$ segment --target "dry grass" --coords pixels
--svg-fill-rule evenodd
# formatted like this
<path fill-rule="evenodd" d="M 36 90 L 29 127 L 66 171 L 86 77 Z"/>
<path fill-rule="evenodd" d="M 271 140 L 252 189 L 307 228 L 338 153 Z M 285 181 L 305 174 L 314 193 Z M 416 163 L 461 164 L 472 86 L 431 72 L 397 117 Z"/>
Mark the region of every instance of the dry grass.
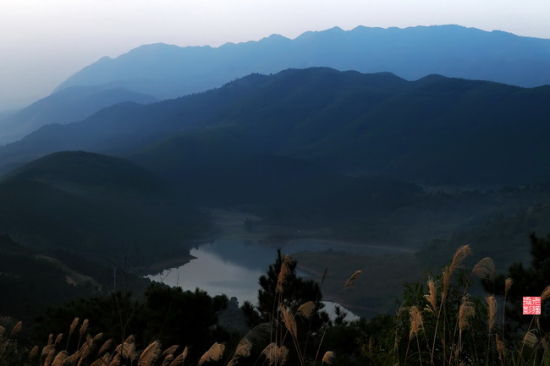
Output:
<path fill-rule="evenodd" d="M 138 362 L 138 366 L 149 366 L 153 365 L 160 355 L 161 353 L 161 345 L 159 341 L 154 341 L 149 344 L 143 351 L 139 357 Z"/>
<path fill-rule="evenodd" d="M 496 272 L 496 268 L 493 260 L 489 257 L 485 257 L 478 262 L 474 267 L 472 271 L 475 275 L 479 277 L 479 278 L 492 280 L 495 276 Z"/>
<path fill-rule="evenodd" d="M 423 289 L 416 294 L 419 304 L 403 307 L 408 313 L 408 325 L 406 315 L 399 313 L 396 318 L 404 320 L 404 326 L 396 332 L 396 343 L 407 344 L 404 360 L 397 345 L 392 353 L 391 346 L 384 350 L 389 364 L 408 365 L 412 364 L 449 366 L 493 364 L 497 357 L 501 364 L 518 366 L 539 365 L 534 358 L 525 358 L 539 350 L 549 348 L 548 336 L 541 333 L 537 318 L 533 317 L 534 329 L 529 329 L 522 338 L 516 341 L 517 347 L 506 347 L 502 328 L 497 323 L 498 298 L 490 294 L 485 297 L 485 302 L 474 302 L 468 293 L 468 285 L 452 281 L 453 276 L 471 251 L 470 246 L 462 246 L 457 250 L 448 266 L 444 269 L 441 279 L 436 280 L 429 278 L 426 284 L 427 292 L 422 299 Z M 75 318 L 69 328 L 67 340 L 78 330 L 79 340 L 77 350 L 72 353 L 62 349 L 60 345 L 64 338 L 63 334 L 50 334 L 46 345 L 41 349 L 36 345 L 29 353 L 29 365 L 48 366 L 181 366 L 189 363 L 187 346 L 179 355 L 180 345 L 172 345 L 163 351 L 160 342 L 154 341 L 140 352 L 132 335 L 116 346 L 112 338 L 102 343 L 103 336 L 101 332 L 93 337 L 89 334 L 89 322 L 86 318 L 80 325 L 79 318 Z M 312 300 L 301 304 L 283 305 L 283 295 L 293 260 L 285 255 L 277 280 L 275 313 L 273 317 L 273 326 L 276 330 L 270 344 L 262 350 L 260 358 L 247 360 L 250 364 L 280 366 L 288 363 L 304 365 L 337 364 L 334 352 L 321 350 L 326 329 L 322 333 L 315 357 L 306 359 L 307 354 L 303 345 L 299 344 L 299 339 L 307 339 L 309 333 L 301 334 L 303 327 L 318 309 Z M 252 356 L 253 344 L 245 337 L 238 344 L 232 353 L 228 353 L 224 344 L 215 342 L 198 360 L 198 366 L 214 363 L 235 366 Z M 466 275 L 472 273 L 482 278 L 494 278 L 494 264 L 490 258 L 483 258 L 471 271 L 463 271 Z M 473 319 L 480 308 L 487 310 L 487 339 L 484 334 L 484 322 L 476 323 Z M 487 341 L 487 351 L 481 363 L 474 352 L 480 351 L 476 344 L 480 338 Z M 370 335 L 365 344 L 361 344 L 361 351 L 372 355 L 376 338 Z M 15 336 L 21 331 L 22 323 L 16 323 L 8 333 L 4 327 L 0 328 L 0 345 L 5 333 Z M 350 288 L 363 271 L 355 271 L 346 282 Z M 541 293 L 542 301 L 550 299 L 550 285 Z M 505 300 L 513 281 L 508 278 L 505 282 Z M 433 336 L 434 346 L 429 343 L 428 336 Z M 416 345 L 409 352 L 409 346 L 414 340 Z M 442 330 L 438 333 L 438 325 L 441 320 Z M 288 346 L 291 336 L 294 348 Z M 438 352 L 437 357 L 433 357 L 434 350 Z M 231 357 L 223 358 L 227 352 Z M 296 324 L 300 320 L 300 329 Z M 527 352 L 523 352 L 524 345 Z"/>
<path fill-rule="evenodd" d="M 307 319 L 311 318 L 316 309 L 316 304 L 312 301 L 308 301 L 298 307 L 297 314 Z"/>
<path fill-rule="evenodd" d="M 250 357 L 253 344 L 248 340 L 249 339 L 243 338 L 239 343 L 237 346 L 233 355 L 227 366 L 233 366 L 239 364 L 241 360 Z"/>
<path fill-rule="evenodd" d="M 187 358 L 189 350 L 188 347 L 185 347 L 183 351 L 170 362 L 169 366 L 180 366 L 184 364 Z"/>
<path fill-rule="evenodd" d="M 11 337 L 15 337 L 16 336 L 21 332 L 22 328 L 23 325 L 21 321 L 18 321 L 13 327 L 10 333 Z"/>
<path fill-rule="evenodd" d="M 297 326 L 295 318 L 288 308 L 284 307 L 286 306 L 281 306 L 280 308 L 280 312 L 282 317 L 283 323 L 288 331 L 295 339 L 298 337 L 298 333 Z"/>
<path fill-rule="evenodd" d="M 546 287 L 541 294 L 541 301 L 544 301 L 550 298 L 550 286 L 546 286 Z"/>
<path fill-rule="evenodd" d="M 475 315 L 475 308 L 473 303 L 470 299 L 470 297 L 466 295 L 463 298 L 459 308 L 458 317 L 458 327 L 461 332 L 468 328 L 471 324 L 470 321 Z"/>
<path fill-rule="evenodd" d="M 199 360 L 198 365 L 200 366 L 208 362 L 216 362 L 221 360 L 225 352 L 225 345 L 220 343 L 214 343 L 201 357 Z"/>
<path fill-rule="evenodd" d="M 488 330 L 490 334 L 495 325 L 496 321 L 497 306 L 497 302 L 495 296 L 491 295 L 487 297 L 486 296 L 486 300 L 488 312 L 488 320 L 487 318 L 488 326 Z"/>
<path fill-rule="evenodd" d="M 499 360 L 502 362 L 504 362 L 506 354 L 506 346 L 504 342 L 498 334 L 496 336 L 496 348 Z"/>
<path fill-rule="evenodd" d="M 452 260 L 450 265 L 445 268 L 442 275 L 442 290 L 441 294 L 442 300 L 441 302 L 444 303 L 446 299 L 449 289 L 451 282 L 452 277 L 455 272 L 460 266 L 466 257 L 471 254 L 471 249 L 469 245 L 465 245 L 458 248 L 453 256 Z"/>
<path fill-rule="evenodd" d="M 80 328 L 79 333 L 80 337 L 83 337 L 86 333 L 88 329 L 89 325 L 89 320 L 87 319 L 85 319 L 82 324 Z"/>
<path fill-rule="evenodd" d="M 281 293 L 282 293 L 288 276 L 291 272 L 291 267 L 294 263 L 294 260 L 289 256 L 285 255 L 283 258 L 278 276 L 278 279 L 276 287 L 276 292 L 280 294 Z"/>
<path fill-rule="evenodd" d="M 430 307 L 431 312 L 436 313 L 437 313 L 437 290 L 435 282 L 433 279 L 429 278 L 427 282 L 428 294 L 424 295 L 424 296 Z"/>
<path fill-rule="evenodd" d="M 526 332 L 523 338 L 523 344 L 529 347 L 533 348 L 537 345 L 538 341 L 538 337 L 537 336 L 534 332 L 533 330 L 530 330 Z"/>
<path fill-rule="evenodd" d="M 275 343 L 270 343 L 262 352 L 268 362 L 268 366 L 283 366 L 286 362 L 288 355 L 288 349 L 284 346 L 280 346 Z"/>
<path fill-rule="evenodd" d="M 330 351 L 326 351 L 324 355 L 323 354 L 322 362 L 323 364 L 332 365 L 334 361 L 335 357 L 335 356 L 334 352 Z"/>
<path fill-rule="evenodd" d="M 362 270 L 357 270 L 348 278 L 344 284 L 344 287 L 347 288 L 352 287 L 355 281 L 360 277 L 363 272 Z"/>
<path fill-rule="evenodd" d="M 419 332 L 423 327 L 423 317 L 421 312 L 417 306 L 411 306 L 409 309 L 409 318 L 410 324 L 409 335 L 409 339 L 411 339 L 417 336 Z"/>

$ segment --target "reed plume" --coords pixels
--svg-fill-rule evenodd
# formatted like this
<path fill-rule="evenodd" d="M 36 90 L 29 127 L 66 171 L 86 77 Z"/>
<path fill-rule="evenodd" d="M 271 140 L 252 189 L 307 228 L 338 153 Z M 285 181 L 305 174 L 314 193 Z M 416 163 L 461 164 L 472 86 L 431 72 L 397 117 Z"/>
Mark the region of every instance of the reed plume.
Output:
<path fill-rule="evenodd" d="M 487 305 L 488 311 L 488 330 L 490 334 L 493 329 L 495 324 L 497 309 L 497 302 L 495 298 L 496 297 L 492 295 L 487 297 L 486 298 Z"/>
<path fill-rule="evenodd" d="M 120 354 L 116 353 L 110 361 L 109 364 L 109 366 L 120 366 L 122 361 L 121 358 Z M 138 362 L 138 366 L 143 366 L 139 364 Z"/>
<path fill-rule="evenodd" d="M 79 333 L 80 337 L 83 337 L 86 333 L 88 329 L 89 325 L 89 320 L 87 319 L 85 319 L 82 324 L 80 328 Z"/>
<path fill-rule="evenodd" d="M 39 351 L 39 346 L 35 345 L 36 346 L 33 346 L 28 355 L 28 359 L 31 361 L 35 359 L 38 355 Z"/>
<path fill-rule="evenodd" d="M 64 361 L 64 366 L 71 366 L 75 364 L 80 358 L 80 351 L 76 351 L 76 352 L 67 357 Z"/>
<path fill-rule="evenodd" d="M 11 336 L 13 337 L 20 333 L 22 329 L 23 325 L 24 324 L 20 321 L 19 320 L 13 327 L 10 333 Z"/>
<path fill-rule="evenodd" d="M 261 352 L 266 357 L 269 366 L 283 366 L 286 362 L 288 354 L 288 349 L 284 346 L 279 346 L 275 343 L 271 343 Z"/>
<path fill-rule="evenodd" d="M 122 356 L 122 358 L 134 361 L 137 357 L 135 345 L 135 343 L 130 343 L 126 341 L 122 343 L 120 352 Z"/>
<path fill-rule="evenodd" d="M 166 354 L 160 366 L 169 366 L 170 364 L 174 359 L 174 355 L 172 353 Z"/>
<path fill-rule="evenodd" d="M 466 329 L 470 326 L 470 319 L 475 316 L 475 310 L 473 302 L 470 300 L 468 295 L 464 295 L 462 299 L 458 314 L 458 321 L 460 333 L 461 332 Z"/>
<path fill-rule="evenodd" d="M 363 272 L 362 270 L 357 270 L 345 281 L 344 286 L 346 288 L 353 286 L 354 282 L 358 279 Z"/>
<path fill-rule="evenodd" d="M 463 246 L 458 248 L 453 256 L 452 260 L 450 265 L 451 273 L 455 271 L 461 265 L 463 261 L 467 256 L 471 254 L 471 249 L 469 245 L 465 245 Z"/>
<path fill-rule="evenodd" d="M 313 301 L 309 301 L 305 303 L 304 303 L 298 307 L 297 312 L 297 314 L 307 319 L 311 318 L 315 310 L 316 306 L 314 302 Z"/>
<path fill-rule="evenodd" d="M 161 356 L 164 356 L 170 354 L 175 354 L 179 347 L 179 345 L 173 345 L 167 348 L 162 352 Z"/>
<path fill-rule="evenodd" d="M 188 353 L 189 352 L 188 347 L 185 347 L 181 354 L 180 354 L 175 358 L 172 361 L 169 366 L 182 366 L 184 363 L 187 357 Z"/>
<path fill-rule="evenodd" d="M 149 344 L 143 351 L 140 356 L 138 362 L 138 366 L 149 366 L 153 365 L 161 354 L 161 345 L 159 341 L 154 341 Z"/>
<path fill-rule="evenodd" d="M 322 364 L 331 365 L 333 364 L 335 357 L 335 356 L 334 352 L 330 351 L 326 351 L 322 358 Z"/>
<path fill-rule="evenodd" d="M 76 329 L 77 328 L 80 321 L 80 319 L 79 317 L 75 317 L 71 323 L 69 330 L 69 337 L 73 334 Z"/>
<path fill-rule="evenodd" d="M 98 354 L 99 355 L 101 355 L 109 350 L 112 346 L 114 342 L 113 339 L 109 339 L 105 341 L 99 349 Z"/>
<path fill-rule="evenodd" d="M 451 261 L 451 264 L 444 269 L 442 277 L 442 291 L 441 295 L 442 299 L 442 303 L 444 303 L 447 296 L 450 285 L 451 278 L 454 273 L 458 268 L 466 257 L 471 254 L 471 249 L 469 245 L 465 245 L 458 248 L 455 252 Z"/>
<path fill-rule="evenodd" d="M 59 333 L 55 339 L 54 343 L 56 347 L 57 346 L 61 343 L 61 342 L 64 336 L 64 334 L 63 333 Z"/>
<path fill-rule="evenodd" d="M 60 351 L 55 357 L 52 363 L 52 366 L 64 366 L 64 363 L 68 356 L 67 352 L 65 351 Z"/>
<path fill-rule="evenodd" d="M 244 338 L 243 337 L 237 346 L 235 351 L 231 359 L 227 365 L 228 366 L 234 366 L 239 364 L 240 360 L 246 358 L 250 357 L 251 352 L 252 348 L 252 344 L 248 339 Z"/>
<path fill-rule="evenodd" d="M 297 331 L 297 327 L 295 319 L 291 312 L 286 307 L 281 305 L 280 310 L 280 314 L 281 312 L 283 322 L 285 326 L 291 335 L 296 339 L 298 334 Z"/>
<path fill-rule="evenodd" d="M 438 312 L 437 311 L 437 289 L 435 283 L 433 279 L 429 278 L 427 282 L 428 292 L 428 294 L 424 295 L 424 297 L 428 303 L 430 307 L 430 311 L 434 313 Z"/>
<path fill-rule="evenodd" d="M 55 351 L 55 348 L 53 344 L 49 344 L 45 346 L 42 349 L 41 353 L 41 357 L 46 357 L 52 349 L 53 350 Z"/>
<path fill-rule="evenodd" d="M 546 286 L 546 287 L 541 294 L 541 303 L 549 298 L 550 298 L 550 285 L 548 286 Z"/>
<path fill-rule="evenodd" d="M 198 365 L 200 366 L 207 362 L 217 362 L 221 360 L 225 351 L 225 345 L 220 343 L 215 342 L 204 354 L 203 354 L 199 360 Z"/>
<path fill-rule="evenodd" d="M 284 285 L 286 281 L 288 276 L 291 272 L 291 267 L 294 263 L 293 259 L 290 256 L 286 255 L 283 258 L 278 276 L 276 288 L 276 292 L 278 293 L 282 293 L 284 289 Z"/>
<path fill-rule="evenodd" d="M 495 278 L 496 268 L 494 262 L 490 257 L 485 257 L 478 262 L 474 267 L 472 273 L 482 279 L 487 279 L 491 280 Z"/>
<path fill-rule="evenodd" d="M 499 360 L 503 363 L 505 359 L 506 347 L 504 342 L 498 334 L 496 336 L 496 348 Z"/>
<path fill-rule="evenodd" d="M 43 366 L 51 366 L 53 361 L 56 354 L 55 348 L 52 346 L 46 346 L 49 347 L 47 351 Z"/>
<path fill-rule="evenodd" d="M 528 346 L 532 348 L 538 343 L 538 338 L 534 332 L 533 330 L 530 330 L 525 333 L 525 334 L 522 341 L 523 344 Z"/>
<path fill-rule="evenodd" d="M 94 343 L 95 342 L 99 342 L 102 338 L 103 340 L 104 335 L 105 334 L 101 332 L 101 333 L 96 334 L 93 338 Z"/>
<path fill-rule="evenodd" d="M 108 366 L 111 358 L 109 353 L 102 356 L 104 357 L 99 358 L 89 365 L 92 366 Z"/>
<path fill-rule="evenodd" d="M 80 348 L 79 350 L 80 356 L 80 360 L 84 360 L 92 353 L 93 347 L 93 338 L 89 336 L 87 336 L 86 340 Z"/>
<path fill-rule="evenodd" d="M 418 308 L 417 306 L 411 306 L 409 309 L 409 316 L 410 324 L 409 339 L 413 339 L 412 338 L 417 336 L 418 332 L 423 328 L 423 319 L 422 314 Z"/>

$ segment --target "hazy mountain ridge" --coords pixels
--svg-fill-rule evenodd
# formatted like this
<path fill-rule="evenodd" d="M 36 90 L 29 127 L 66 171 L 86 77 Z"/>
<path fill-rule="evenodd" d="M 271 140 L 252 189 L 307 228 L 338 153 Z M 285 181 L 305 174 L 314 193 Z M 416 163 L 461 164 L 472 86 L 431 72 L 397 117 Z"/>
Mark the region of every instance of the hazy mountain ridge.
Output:
<path fill-rule="evenodd" d="M 272 75 L 251 75 L 207 92 L 148 105 L 122 104 L 105 109 L 84 121 L 67 125 L 46 126 L 18 142 L 0 149 L 0 165 L 37 158 L 44 154 L 62 150 L 83 150 L 129 156 L 179 136 L 190 135 L 205 141 L 217 141 L 216 148 L 259 154 L 285 156 L 312 162 L 321 166 L 362 175 L 388 175 L 403 180 L 432 184 L 459 185 L 501 185 L 540 182 L 550 177 L 550 172 L 546 163 L 550 156 L 547 140 L 550 130 L 546 117 L 550 111 L 547 101 L 550 97 L 550 86 L 527 89 L 489 82 L 454 79 L 433 75 L 411 82 L 387 73 L 365 74 L 322 68 L 312 68 L 303 70 L 288 70 Z"/>
<path fill-rule="evenodd" d="M 101 86 L 73 86 L 54 93 L 18 111 L 5 116 L 0 116 L 0 125 L 3 129 L 0 133 L 0 144 L 12 142 L 17 140 L 45 125 L 56 123 L 64 124 L 81 120 L 106 107 L 123 102 L 131 102 L 147 104 L 157 100 L 150 96 L 118 87 L 108 88 Z"/>
<path fill-rule="evenodd" d="M 0 212 L 0 232 L 9 234 L 22 244 L 51 251 L 60 249 L 83 255 L 95 260 L 108 258 L 109 263 L 120 263 L 121 257 L 131 266 L 144 266 L 151 263 L 153 258 L 164 259 L 167 251 L 185 256 L 190 243 L 200 235 L 205 235 L 208 229 L 206 218 L 187 203 L 188 199 L 173 194 L 156 178 L 144 169 L 117 158 L 82 152 L 61 152 L 40 159 L 18 169 L 0 182 L 0 197 L 5 204 Z M 152 250 L 150 243 L 156 240 L 163 240 L 164 248 Z"/>
<path fill-rule="evenodd" d="M 138 47 L 116 58 L 105 57 L 81 70 L 60 85 L 57 90 L 76 85 L 106 85 L 123 87 L 165 99 L 207 90 L 254 72 L 273 73 L 289 68 L 302 68 L 322 66 L 345 70 L 355 70 L 368 73 L 377 72 L 392 72 L 404 78 L 413 80 L 435 73 L 447 76 L 494 81 L 523 86 L 536 86 L 550 83 L 550 40 L 518 36 L 500 31 L 489 32 L 453 25 L 438 26 L 422 26 L 406 28 L 372 28 L 359 26 L 347 32 L 337 27 L 322 31 L 305 33 L 292 40 L 276 34 L 257 41 L 225 44 L 219 47 L 201 46 L 181 47 L 163 44 L 154 44 Z"/>

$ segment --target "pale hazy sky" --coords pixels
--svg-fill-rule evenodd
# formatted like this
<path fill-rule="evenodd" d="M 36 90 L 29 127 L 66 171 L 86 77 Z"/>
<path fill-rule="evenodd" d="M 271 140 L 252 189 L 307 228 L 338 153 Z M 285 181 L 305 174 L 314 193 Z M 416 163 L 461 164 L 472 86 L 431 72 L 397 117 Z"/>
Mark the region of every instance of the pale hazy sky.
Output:
<path fill-rule="evenodd" d="M 393 26 L 403 27 L 416 25 L 457 24 L 488 30 L 503 30 L 522 35 L 550 38 L 550 0 L 0 0 L 0 110 L 47 95 L 56 85 L 75 72 L 103 56 L 116 56 L 142 44 L 161 42 L 182 45 L 218 45 L 222 43 L 255 40 L 274 33 L 294 37 L 307 30 L 318 30 L 339 26 L 344 29 L 351 29 L 358 25 L 386 27 Z"/>

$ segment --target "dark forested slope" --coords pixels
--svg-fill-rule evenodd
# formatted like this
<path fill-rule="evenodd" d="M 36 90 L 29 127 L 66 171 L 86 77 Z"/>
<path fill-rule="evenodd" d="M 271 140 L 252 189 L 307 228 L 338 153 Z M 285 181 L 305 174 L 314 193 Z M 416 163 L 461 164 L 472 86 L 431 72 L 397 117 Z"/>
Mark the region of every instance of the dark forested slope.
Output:
<path fill-rule="evenodd" d="M 205 93 L 149 105 L 123 104 L 106 109 L 79 123 L 47 126 L 19 142 L 0 149 L 0 162 L 4 165 L 61 150 L 85 150 L 131 156 L 145 151 L 169 151 L 164 158 L 171 159 L 169 149 L 157 148 L 164 143 L 198 141 L 215 142 L 216 148 L 240 151 L 247 154 L 262 154 L 283 156 L 306 160 L 341 172 L 363 175 L 385 175 L 426 184 L 465 185 L 501 185 L 536 182 L 549 177 L 550 146 L 547 142 L 550 131 L 548 116 L 550 112 L 550 87 L 526 89 L 488 82 L 446 78 L 434 75 L 410 83 L 391 74 L 363 74 L 356 72 L 339 72 L 331 69 L 315 68 L 303 70 L 289 70 L 273 75 L 252 75 Z"/>

